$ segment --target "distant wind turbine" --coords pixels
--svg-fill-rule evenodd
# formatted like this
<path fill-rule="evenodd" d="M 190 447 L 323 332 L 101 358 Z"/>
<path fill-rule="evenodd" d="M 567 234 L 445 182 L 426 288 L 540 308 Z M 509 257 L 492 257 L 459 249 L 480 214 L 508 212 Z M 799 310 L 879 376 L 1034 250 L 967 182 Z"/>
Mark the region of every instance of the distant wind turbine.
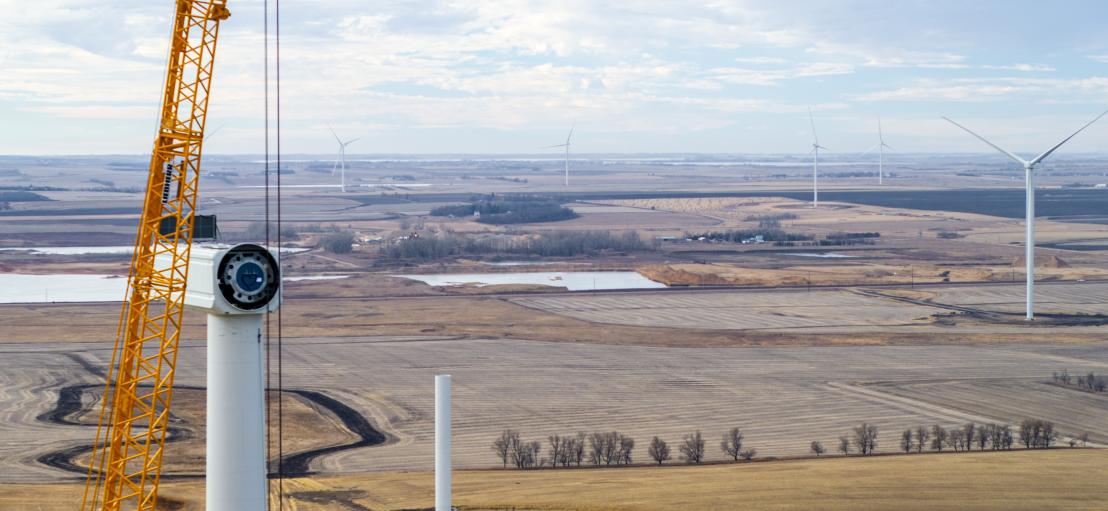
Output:
<path fill-rule="evenodd" d="M 552 145 L 544 148 L 554 148 L 565 147 L 565 160 L 564 183 L 567 187 L 569 183 L 568 179 L 569 175 L 569 158 L 570 154 L 571 140 L 575 127 L 575 122 L 572 126 L 564 144 Z"/>
<path fill-rule="evenodd" d="M 347 146 L 360 139 L 361 138 L 356 138 L 343 142 L 338 136 L 328 125 L 329 132 L 331 132 L 339 146 L 339 160 L 336 161 L 332 171 L 332 176 L 334 176 L 336 169 L 341 168 L 341 191 L 346 193 L 345 178 L 345 150 Z"/>
<path fill-rule="evenodd" d="M 829 150 L 827 148 L 820 145 L 817 136 L 811 109 L 808 109 L 813 137 L 812 149 L 811 153 L 814 157 L 813 164 L 813 195 L 812 208 L 818 208 L 818 175 L 819 149 Z"/>
<path fill-rule="evenodd" d="M 1034 320 L 1033 308 L 1034 304 L 1034 268 L 1035 232 L 1035 197 L 1034 170 L 1037 165 L 1072 138 L 1105 115 L 1107 110 L 1048 150 L 1031 160 L 1026 160 L 996 145 L 962 125 L 944 116 L 944 119 L 972 135 L 1023 166 L 1025 173 L 1026 203 L 1025 212 L 1026 233 L 1025 250 L 1026 276 L 1026 320 Z"/>
<path fill-rule="evenodd" d="M 865 152 L 868 153 L 876 149 L 879 151 L 879 185 L 883 185 L 883 150 L 886 148 L 893 149 L 884 142 L 882 126 L 880 116 L 878 118 L 878 132 L 879 138 L 878 143 Z"/>

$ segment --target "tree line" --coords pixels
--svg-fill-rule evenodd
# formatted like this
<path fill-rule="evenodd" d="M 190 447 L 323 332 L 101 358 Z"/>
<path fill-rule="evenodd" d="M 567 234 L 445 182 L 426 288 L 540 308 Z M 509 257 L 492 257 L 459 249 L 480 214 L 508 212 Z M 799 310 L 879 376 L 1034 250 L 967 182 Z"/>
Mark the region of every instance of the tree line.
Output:
<path fill-rule="evenodd" d="M 1102 376 L 1098 376 L 1091 372 L 1084 376 L 1080 375 L 1074 377 L 1065 368 L 1060 373 L 1056 372 L 1052 374 L 1052 379 L 1054 383 L 1066 386 L 1075 386 L 1079 388 L 1095 392 L 1104 392 L 1108 386 L 1108 381 Z"/>
<path fill-rule="evenodd" d="M 632 465 L 635 443 L 633 438 L 617 431 L 588 433 L 580 432 L 570 435 L 550 435 L 545 440 L 524 440 L 518 431 L 506 429 L 492 442 L 492 449 L 505 468 L 529 469 L 545 467 L 606 467 Z M 970 422 L 963 425 L 946 428 L 938 424 L 905 429 L 901 434 L 899 448 L 904 454 L 921 453 L 927 450 L 935 452 L 951 451 L 960 452 L 994 450 L 1011 450 L 1017 442 L 1029 449 L 1047 449 L 1055 445 L 1060 437 L 1052 422 L 1038 419 L 1025 419 L 1015 431 L 1007 424 L 978 424 Z M 661 465 L 677 456 L 685 464 L 702 464 L 707 457 L 707 442 L 700 429 L 683 436 L 674 452 L 666 441 L 655 435 L 647 446 L 647 454 L 652 462 Z M 838 452 L 845 457 L 854 454 L 873 455 L 878 447 L 878 426 L 864 421 L 838 438 Z M 748 447 L 743 430 L 735 426 L 723 434 L 719 446 L 721 452 L 733 462 L 754 460 L 758 450 Z M 822 441 L 810 442 L 809 451 L 818 457 L 828 452 Z M 1070 440 L 1070 447 L 1088 443 L 1088 433 Z"/>
<path fill-rule="evenodd" d="M 588 433 L 580 432 L 570 435 L 549 435 L 545 443 L 539 440 L 525 441 L 519 432 L 511 429 L 505 429 L 492 443 L 491 447 L 504 468 L 531 469 L 545 467 L 579 467 L 583 466 L 606 467 L 632 465 L 636 442 L 633 438 L 617 431 Z M 677 453 L 682 461 L 689 464 L 701 464 L 706 458 L 706 441 L 701 431 L 697 430 L 684 436 L 677 448 Z M 720 449 L 734 461 L 750 461 L 756 456 L 757 450 L 744 447 L 744 433 L 736 427 L 723 434 Z M 673 453 L 667 442 L 655 435 L 647 447 L 647 454 L 653 462 L 660 465 L 673 459 Z"/>
<path fill-rule="evenodd" d="M 563 206 L 559 200 L 549 197 L 529 195 L 511 195 L 501 196 L 489 195 L 473 199 L 471 204 L 439 206 L 430 211 L 430 216 L 463 217 L 476 216 L 476 222 L 498 225 L 558 221 L 572 219 L 578 216 L 574 211 Z"/>
<path fill-rule="evenodd" d="M 506 254 L 551 257 L 566 257 L 595 254 L 604 251 L 627 252 L 641 251 L 651 249 L 635 232 L 629 231 L 618 234 L 607 231 L 551 231 L 529 236 L 467 236 L 449 232 L 438 233 L 398 240 L 382 245 L 379 253 L 389 259 L 425 261 L 450 257 L 495 254 Z"/>

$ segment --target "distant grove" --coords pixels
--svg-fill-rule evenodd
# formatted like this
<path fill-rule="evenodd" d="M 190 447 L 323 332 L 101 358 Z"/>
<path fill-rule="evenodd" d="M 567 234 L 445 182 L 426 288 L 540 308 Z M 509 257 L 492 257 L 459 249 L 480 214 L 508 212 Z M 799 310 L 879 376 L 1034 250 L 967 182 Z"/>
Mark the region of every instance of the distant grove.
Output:
<path fill-rule="evenodd" d="M 512 467 L 517 469 L 626 466 L 634 464 L 636 440 L 618 431 L 550 435 L 545 440 L 525 440 L 517 430 L 505 429 L 492 443 L 491 448 L 504 468 Z M 1046 449 L 1055 446 L 1061 437 L 1052 422 L 1036 419 L 1028 419 L 1021 422 L 1017 430 L 1006 424 L 980 424 L 972 423 L 946 428 L 938 424 L 905 429 L 900 436 L 899 451 L 907 454 L 950 451 L 959 452 L 994 450 L 1011 450 L 1017 443 L 1028 449 Z M 665 440 L 655 435 L 647 445 L 648 463 L 660 465 L 676 458 L 687 464 L 702 464 L 708 459 L 707 441 L 699 429 L 683 436 L 674 451 Z M 843 456 L 875 454 L 878 445 L 878 426 L 864 422 L 838 438 L 837 452 Z M 735 427 L 722 434 L 719 449 L 730 462 L 752 461 L 758 451 L 748 446 L 741 428 Z M 809 452 L 818 458 L 829 451 L 819 440 L 809 443 Z M 1069 439 L 1069 447 L 1087 446 L 1088 433 Z"/>

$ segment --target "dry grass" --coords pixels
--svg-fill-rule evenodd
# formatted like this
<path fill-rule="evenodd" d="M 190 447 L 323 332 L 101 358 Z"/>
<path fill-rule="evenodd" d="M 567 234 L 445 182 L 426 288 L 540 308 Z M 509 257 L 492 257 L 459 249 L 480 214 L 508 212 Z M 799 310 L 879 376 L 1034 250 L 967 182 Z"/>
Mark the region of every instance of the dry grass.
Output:
<path fill-rule="evenodd" d="M 732 285 L 757 286 L 841 285 L 872 285 L 957 282 L 1023 281 L 1024 271 L 1011 266 L 913 265 L 903 264 L 895 265 L 863 262 L 847 264 L 799 265 L 780 268 L 753 268 L 729 264 L 707 264 L 693 263 L 648 265 L 639 268 L 639 272 L 651 279 L 669 285 Z M 1108 278 L 1108 269 L 1093 267 L 1039 267 L 1036 271 L 1037 280 L 1071 281 Z"/>
<path fill-rule="evenodd" d="M 651 510 L 785 510 L 808 509 L 837 510 L 1093 510 L 1108 507 L 1108 487 L 1102 477 L 1108 470 L 1108 458 L 1102 450 L 1070 450 L 1033 451 L 811 460 L 733 465 L 595 470 L 519 471 L 459 471 L 454 480 L 454 503 L 464 510 L 518 509 L 523 510 L 610 511 Z M 393 472 L 291 480 L 286 482 L 286 510 L 310 511 L 429 509 L 433 502 L 433 476 L 428 472 Z M 39 485 L 0 485 L 0 508 L 14 510 L 69 511 L 80 498 L 80 483 Z M 163 483 L 162 496 L 188 510 L 202 510 L 202 481 Z"/>
<path fill-rule="evenodd" d="M 784 328 L 773 330 L 742 330 L 713 321 L 640 324 L 623 318 L 627 313 L 618 309 L 642 308 L 635 304 L 657 302 L 659 308 L 697 296 L 709 301 L 728 294 L 690 292 L 684 293 L 556 294 L 545 293 L 526 298 L 506 299 L 483 296 L 434 296 L 361 299 L 291 299 L 282 308 L 284 336 L 289 337 L 406 336 L 447 336 L 525 339 L 606 344 L 696 347 L 818 345 L 914 344 L 1014 341 L 1097 341 L 1103 335 L 1078 326 L 1050 331 L 1019 326 L 990 326 L 974 329 L 945 330 L 941 338 L 901 321 L 883 324 L 880 330 L 845 327 L 816 329 Z M 111 303 L 88 304 L 0 304 L 0 344 L 16 342 L 110 342 L 115 333 L 120 305 Z M 602 317 L 567 310 L 554 312 L 521 305 L 538 300 L 586 306 L 597 300 L 616 301 Z M 1020 308 L 1022 286 L 1001 286 L 986 293 L 995 303 L 1005 303 L 1004 308 Z M 186 312 L 184 339 L 202 339 L 206 332 L 202 313 Z M 758 290 L 758 296 L 783 296 L 790 300 L 804 298 L 795 291 Z M 873 304 L 893 309 L 910 307 L 891 301 Z M 1071 293 L 1081 293 L 1090 284 L 1073 285 Z M 1063 308 L 1073 300 L 1047 304 L 1053 309 Z M 960 295 L 972 292 L 963 287 L 948 291 Z M 807 324 L 821 320 L 807 313 Z M 736 291 L 745 296 L 750 291 Z"/>

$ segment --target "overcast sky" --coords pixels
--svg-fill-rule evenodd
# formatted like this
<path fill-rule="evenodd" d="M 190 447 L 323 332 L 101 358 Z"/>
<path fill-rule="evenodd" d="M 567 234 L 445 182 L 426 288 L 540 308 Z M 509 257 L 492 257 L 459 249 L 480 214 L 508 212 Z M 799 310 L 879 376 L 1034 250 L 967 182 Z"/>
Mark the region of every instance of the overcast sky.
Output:
<path fill-rule="evenodd" d="M 650 1 L 583 1 L 471 0 L 408 2 L 356 0 L 284 1 L 282 7 L 283 151 L 329 154 L 335 150 L 328 123 L 345 138 L 361 137 L 349 153 L 538 153 L 542 146 L 559 143 L 576 120 L 575 152 L 805 152 L 811 141 L 806 108 L 812 106 L 821 143 L 838 152 L 864 151 L 875 142 L 877 117 L 882 116 L 887 143 L 902 152 L 981 151 L 982 145 L 938 118 L 946 114 L 1021 152 L 1039 152 L 1108 107 L 1108 1 L 1083 1 Z M 173 0 L 0 0 L 0 154 L 146 153 L 153 139 Z M 263 80 L 262 2 L 230 0 L 233 17 L 222 26 L 208 129 L 222 127 L 205 146 L 210 153 L 259 153 L 262 148 Z M 1067 151 L 1108 151 L 1108 118 L 1072 142 Z"/>

